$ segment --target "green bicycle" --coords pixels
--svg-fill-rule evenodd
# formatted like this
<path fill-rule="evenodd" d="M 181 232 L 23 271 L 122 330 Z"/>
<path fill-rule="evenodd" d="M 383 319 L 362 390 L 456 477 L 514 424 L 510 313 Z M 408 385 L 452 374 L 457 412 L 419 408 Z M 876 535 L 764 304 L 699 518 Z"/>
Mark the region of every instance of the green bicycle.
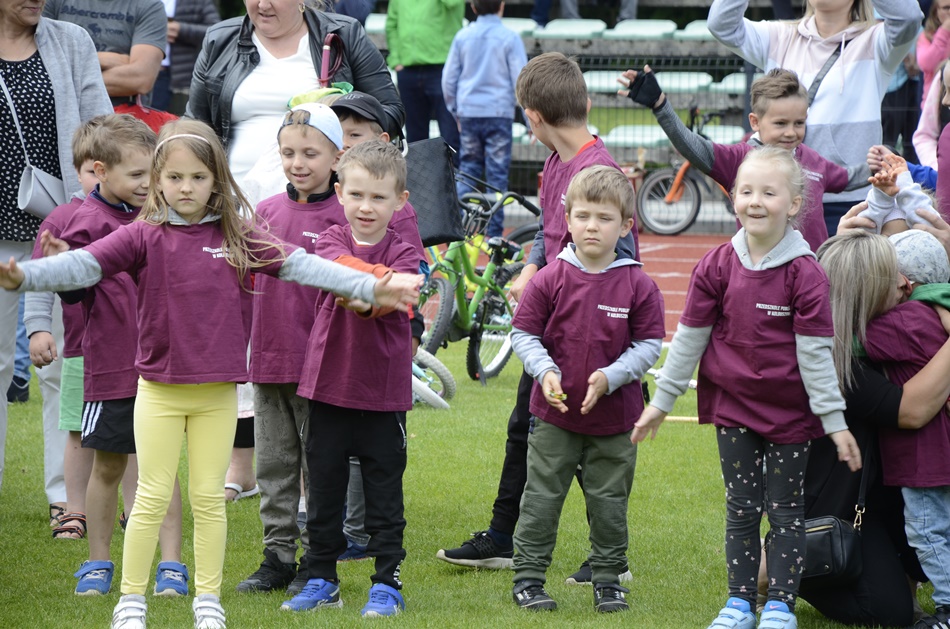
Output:
<path fill-rule="evenodd" d="M 468 242 L 480 236 L 494 213 L 512 199 L 539 217 L 541 211 L 519 194 L 509 190 L 490 203 L 462 203 L 466 240 L 450 243 L 444 251 L 429 247 L 431 275 L 421 294 L 420 307 L 427 324 L 427 331 L 423 338 L 423 346 L 431 355 L 448 343 L 469 338 L 466 361 L 469 378 L 483 382 L 501 373 L 512 353 L 509 337 L 515 304 L 508 294 L 508 287 L 525 266 L 520 260 L 522 247 L 513 241 L 498 237 L 486 239 L 470 253 L 472 249 Z M 484 268 L 478 266 L 477 257 L 483 250 L 488 256 Z"/>

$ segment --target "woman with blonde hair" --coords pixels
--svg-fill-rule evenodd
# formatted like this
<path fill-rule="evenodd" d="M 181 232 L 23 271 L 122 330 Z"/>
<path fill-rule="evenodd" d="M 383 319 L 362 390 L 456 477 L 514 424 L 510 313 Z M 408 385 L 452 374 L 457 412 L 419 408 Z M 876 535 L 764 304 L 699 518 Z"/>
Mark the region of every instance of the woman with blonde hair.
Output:
<path fill-rule="evenodd" d="M 870 147 L 882 143 L 881 104 L 891 77 L 914 43 L 923 17 L 916 0 L 807 0 L 804 18 L 793 22 L 756 22 L 743 18 L 749 0 L 714 0 L 708 15 L 708 29 L 722 44 L 753 65 L 767 71 L 779 67 L 795 71 L 811 94 L 805 143 L 828 159 L 844 167 L 862 163 Z M 834 233 L 840 217 L 854 204 L 864 199 L 869 189 L 861 188 L 852 191 L 824 195 L 824 213 L 829 233 Z M 875 11 L 884 19 L 879 22 L 873 17 Z"/>

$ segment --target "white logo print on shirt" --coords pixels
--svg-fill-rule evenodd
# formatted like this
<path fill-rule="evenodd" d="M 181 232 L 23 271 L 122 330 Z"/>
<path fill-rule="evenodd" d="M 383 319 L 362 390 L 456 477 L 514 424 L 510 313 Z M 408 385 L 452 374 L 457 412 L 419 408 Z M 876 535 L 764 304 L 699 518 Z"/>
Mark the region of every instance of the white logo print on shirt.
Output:
<path fill-rule="evenodd" d="M 785 306 L 757 303 L 756 306 L 757 309 L 762 309 L 767 311 L 767 316 L 784 317 L 791 316 L 791 306 Z"/>
<path fill-rule="evenodd" d="M 209 247 L 203 247 L 201 251 L 211 253 L 213 258 L 221 258 L 228 257 L 224 247 L 213 248 Z"/>
<path fill-rule="evenodd" d="M 628 319 L 630 309 L 628 308 L 616 307 L 599 304 L 596 309 L 605 311 L 608 318 L 613 318 Z"/>

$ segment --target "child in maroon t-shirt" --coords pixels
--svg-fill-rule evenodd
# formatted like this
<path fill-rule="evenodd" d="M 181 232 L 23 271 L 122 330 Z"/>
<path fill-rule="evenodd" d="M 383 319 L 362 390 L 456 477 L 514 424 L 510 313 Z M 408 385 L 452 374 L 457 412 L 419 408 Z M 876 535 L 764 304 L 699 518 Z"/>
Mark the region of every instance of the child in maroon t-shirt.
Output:
<path fill-rule="evenodd" d="M 376 559 L 368 601 L 360 613 L 365 617 L 388 616 L 404 610 L 399 567 L 404 558 L 403 535 L 405 526 L 402 483 L 406 462 L 405 412 L 412 408 L 410 363 L 412 355 L 409 319 L 405 312 L 376 308 L 357 300 L 347 300 L 321 290 L 302 370 L 298 395 L 312 400 L 306 449 L 309 474 L 308 509 L 309 549 L 304 557 L 309 579 L 301 592 L 281 605 L 284 610 L 300 611 L 342 606 L 336 561 L 348 546 L 341 526 L 349 474 L 349 457 L 357 457 L 360 461 L 366 513 L 366 531 L 370 537 L 367 554 Z M 348 223 L 325 229 L 316 243 L 316 253 L 330 260 L 370 271 L 382 278 L 393 271 L 410 273 L 419 270 L 418 252 L 389 227 L 393 215 L 407 202 L 405 159 L 395 146 L 374 140 L 349 149 L 340 160 L 335 188 Z"/>
<path fill-rule="evenodd" d="M 700 363 L 697 389 L 699 422 L 715 424 L 726 491 L 727 510 L 725 555 L 728 568 L 729 599 L 712 625 L 754 629 L 760 547 L 759 534 L 763 503 L 768 514 L 771 532 L 768 544 L 768 600 L 760 622 L 783 627 L 795 626 L 794 608 L 804 555 L 804 520 L 803 481 L 811 440 L 827 433 L 837 445 L 840 459 L 848 461 L 852 469 L 860 468 L 860 452 L 843 419 L 845 404 L 835 376 L 832 356 L 833 330 L 827 279 L 801 234 L 791 226 L 803 204 L 804 180 L 801 168 L 788 150 L 765 146 L 748 153 L 738 173 L 734 193 L 736 213 L 743 226 L 730 243 L 713 249 L 699 262 L 691 278 L 684 311 L 665 362 L 656 380 L 657 392 L 632 431 L 634 443 L 654 435 Z M 769 472 L 767 483 L 763 473 L 763 460 Z"/>
<path fill-rule="evenodd" d="M 591 563 L 595 610 L 605 612 L 628 610 L 619 576 L 625 570 L 628 535 L 626 511 L 635 468 L 636 448 L 628 437 L 644 406 L 640 379 L 659 357 L 665 332 L 662 296 L 654 282 L 642 271 L 640 263 L 617 254 L 617 241 L 632 228 L 636 196 L 624 174 L 609 166 L 592 166 L 575 176 L 566 193 L 566 222 L 573 241 L 552 262 L 539 271 L 528 285 L 513 321 L 512 345 L 533 380 L 530 403 L 532 430 L 528 440 L 527 477 L 518 525 L 514 537 L 514 600 L 519 606 L 532 609 L 554 609 L 556 605 L 543 588 L 556 537 L 550 515 L 559 512 L 579 465 L 583 471 L 583 487 L 590 517 Z"/>

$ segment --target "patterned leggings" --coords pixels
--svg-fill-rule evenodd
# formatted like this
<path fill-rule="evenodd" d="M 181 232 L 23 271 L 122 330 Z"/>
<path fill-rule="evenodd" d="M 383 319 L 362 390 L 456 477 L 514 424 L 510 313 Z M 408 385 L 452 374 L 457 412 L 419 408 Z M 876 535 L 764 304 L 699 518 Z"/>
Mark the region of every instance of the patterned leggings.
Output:
<path fill-rule="evenodd" d="M 793 610 L 798 590 L 805 550 L 803 481 L 811 442 L 792 444 L 774 444 L 749 429 L 716 427 L 721 463 L 726 490 L 726 521 L 725 554 L 727 561 L 729 596 L 745 599 L 755 608 L 760 557 L 760 527 L 763 503 L 766 507 L 771 531 L 766 549 L 768 560 L 768 600 L 783 601 Z"/>

